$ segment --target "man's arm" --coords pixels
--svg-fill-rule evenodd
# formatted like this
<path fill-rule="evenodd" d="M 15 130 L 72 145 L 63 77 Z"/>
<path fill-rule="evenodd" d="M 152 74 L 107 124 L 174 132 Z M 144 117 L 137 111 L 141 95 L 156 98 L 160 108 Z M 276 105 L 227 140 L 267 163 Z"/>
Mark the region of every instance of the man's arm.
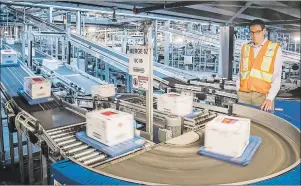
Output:
<path fill-rule="evenodd" d="M 274 100 L 279 91 L 281 86 L 281 82 L 282 66 L 283 65 L 282 52 L 281 48 L 279 46 L 276 56 L 274 66 L 274 71 L 273 73 L 271 87 L 268 94 L 266 99 L 268 99 L 272 101 Z"/>
<path fill-rule="evenodd" d="M 267 96 L 265 100 L 261 106 L 261 109 L 266 111 L 274 109 L 273 108 L 273 101 L 278 93 L 280 89 L 281 83 L 281 77 L 283 61 L 282 56 L 282 51 L 280 47 L 279 46 L 276 56 L 274 66 L 274 71 L 273 73 L 271 87 Z"/>

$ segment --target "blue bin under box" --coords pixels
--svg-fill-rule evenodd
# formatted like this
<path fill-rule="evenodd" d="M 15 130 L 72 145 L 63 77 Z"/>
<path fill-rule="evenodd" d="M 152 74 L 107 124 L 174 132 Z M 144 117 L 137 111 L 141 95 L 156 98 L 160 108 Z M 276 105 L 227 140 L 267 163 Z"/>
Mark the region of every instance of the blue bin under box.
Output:
<path fill-rule="evenodd" d="M 54 100 L 52 97 L 43 98 L 35 99 L 30 98 L 24 91 L 23 88 L 19 88 L 18 91 L 19 94 L 27 100 L 28 104 L 32 105 L 44 103 L 50 102 Z"/>
<path fill-rule="evenodd" d="M 85 131 L 81 131 L 81 132 L 76 133 L 76 137 L 81 141 L 106 154 L 110 156 L 111 157 L 115 157 L 126 153 L 134 150 L 143 146 L 145 143 L 146 142 L 142 137 L 138 136 L 134 136 L 134 138 L 132 139 L 116 145 L 112 146 L 111 147 L 97 141 L 87 136 Z"/>
<path fill-rule="evenodd" d="M 242 155 L 241 157 L 235 158 L 219 154 L 211 152 L 206 150 L 204 146 L 200 148 L 200 149 L 199 153 L 206 156 L 220 160 L 226 161 L 232 163 L 244 166 L 248 165 L 251 161 L 252 158 L 259 147 L 262 141 L 260 137 L 254 136 L 250 136 L 249 144 L 248 145 Z"/>

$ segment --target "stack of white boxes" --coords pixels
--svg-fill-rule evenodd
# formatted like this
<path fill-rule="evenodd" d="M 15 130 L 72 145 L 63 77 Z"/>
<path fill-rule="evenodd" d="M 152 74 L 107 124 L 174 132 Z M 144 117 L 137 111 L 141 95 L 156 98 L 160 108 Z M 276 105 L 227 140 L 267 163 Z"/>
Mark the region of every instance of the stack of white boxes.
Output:
<path fill-rule="evenodd" d="M 157 97 L 157 110 L 169 113 L 180 116 L 184 116 L 190 114 L 193 110 L 193 97 L 188 95 L 184 95 L 176 93 L 168 93 Z"/>
<path fill-rule="evenodd" d="M 108 146 L 113 146 L 123 142 L 134 138 L 134 119 L 133 115 L 109 108 L 110 109 L 97 110 L 90 112 L 86 113 L 86 130 L 87 136 L 104 144 Z"/>
<path fill-rule="evenodd" d="M 229 116 L 225 115 L 219 115 L 208 123 L 205 128 L 205 150 L 215 153 L 232 157 L 240 157 L 249 143 L 250 131 L 250 119 L 234 117 Z"/>
<path fill-rule="evenodd" d="M 115 89 L 114 84 L 107 84 L 105 85 L 100 85 L 92 86 L 91 91 L 93 97 L 95 96 L 99 96 L 105 98 L 115 96 Z"/>
<path fill-rule="evenodd" d="M 47 80 L 44 78 L 40 76 L 35 76 L 37 77 L 25 77 L 24 79 L 24 83 L 23 87 L 24 91 L 27 95 L 33 99 L 46 98 L 51 96 L 51 83 Z"/>

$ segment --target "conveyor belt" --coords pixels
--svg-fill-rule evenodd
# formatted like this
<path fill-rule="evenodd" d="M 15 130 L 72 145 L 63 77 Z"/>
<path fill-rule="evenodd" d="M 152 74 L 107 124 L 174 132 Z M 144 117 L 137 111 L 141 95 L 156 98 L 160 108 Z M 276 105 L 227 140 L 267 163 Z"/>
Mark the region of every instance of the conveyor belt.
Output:
<path fill-rule="evenodd" d="M 82 117 L 62 107 L 58 108 L 56 108 L 48 110 L 34 112 L 33 111 L 32 116 L 39 120 L 44 129 L 47 130 L 53 129 L 69 125 L 75 124 L 82 123 L 86 121 L 85 118 Z"/>
<path fill-rule="evenodd" d="M 91 94 L 91 87 L 96 85 L 100 85 L 100 83 L 83 75 L 70 69 L 63 65 L 61 65 L 57 70 L 53 70 L 60 75 L 61 75 L 66 78 L 79 87 L 81 87 L 85 89 L 86 96 Z M 48 57 L 43 53 L 37 50 L 36 50 L 35 54 L 37 55 L 32 58 L 38 58 L 38 61 L 42 62 L 43 58 L 44 59 L 50 58 Z M 21 52 L 22 44 L 18 43 L 11 45 L 12 48 L 20 52 Z"/>
<path fill-rule="evenodd" d="M 2 66 L 0 67 L 1 75 L 1 80 L 3 84 L 6 88 L 10 96 L 18 96 L 17 90 L 19 89 L 17 88 L 22 88 L 23 86 L 24 77 L 32 76 L 34 74 L 31 74 L 27 73 L 23 67 L 21 66 L 4 67 Z"/>
<path fill-rule="evenodd" d="M 181 184 L 221 184 L 241 182 L 261 178 L 272 174 L 282 170 L 288 167 L 297 161 L 300 157 L 300 150 L 296 144 L 287 137 L 261 125 L 252 122 L 251 134 L 262 138 L 263 142 L 253 158 L 252 162 L 248 166 L 243 167 L 223 162 L 198 155 L 197 152 L 202 144 L 203 146 L 203 135 L 201 131 L 199 132 L 200 138 L 197 142 L 183 146 L 179 146 L 168 144 L 164 144 L 153 149 L 138 156 L 136 156 L 122 162 L 104 168 L 96 167 L 95 170 L 133 180 L 152 183 Z"/>
<path fill-rule="evenodd" d="M 169 86 L 174 87 L 176 83 L 177 84 L 182 85 L 186 85 L 188 84 L 184 83 L 183 82 L 178 80 L 171 77 L 165 77 L 167 78 L 162 78 L 165 80 L 169 82 Z"/>
<path fill-rule="evenodd" d="M 59 67 L 55 72 L 61 75 L 69 80 L 73 83 L 85 89 L 85 93 L 88 95 L 92 94 L 91 93 L 91 87 L 101 84 L 97 82 L 82 75 L 73 71 L 65 66 L 61 65 L 63 66 L 59 66 Z"/>

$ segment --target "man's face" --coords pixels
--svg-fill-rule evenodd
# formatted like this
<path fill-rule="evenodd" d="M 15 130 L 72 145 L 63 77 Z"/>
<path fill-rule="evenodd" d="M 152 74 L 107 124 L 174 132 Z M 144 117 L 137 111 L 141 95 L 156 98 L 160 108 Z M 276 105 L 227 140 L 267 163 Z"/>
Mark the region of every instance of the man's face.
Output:
<path fill-rule="evenodd" d="M 262 43 L 264 39 L 264 35 L 266 31 L 265 27 L 263 30 L 260 25 L 254 25 L 250 27 L 250 30 L 251 38 L 255 45 Z"/>

